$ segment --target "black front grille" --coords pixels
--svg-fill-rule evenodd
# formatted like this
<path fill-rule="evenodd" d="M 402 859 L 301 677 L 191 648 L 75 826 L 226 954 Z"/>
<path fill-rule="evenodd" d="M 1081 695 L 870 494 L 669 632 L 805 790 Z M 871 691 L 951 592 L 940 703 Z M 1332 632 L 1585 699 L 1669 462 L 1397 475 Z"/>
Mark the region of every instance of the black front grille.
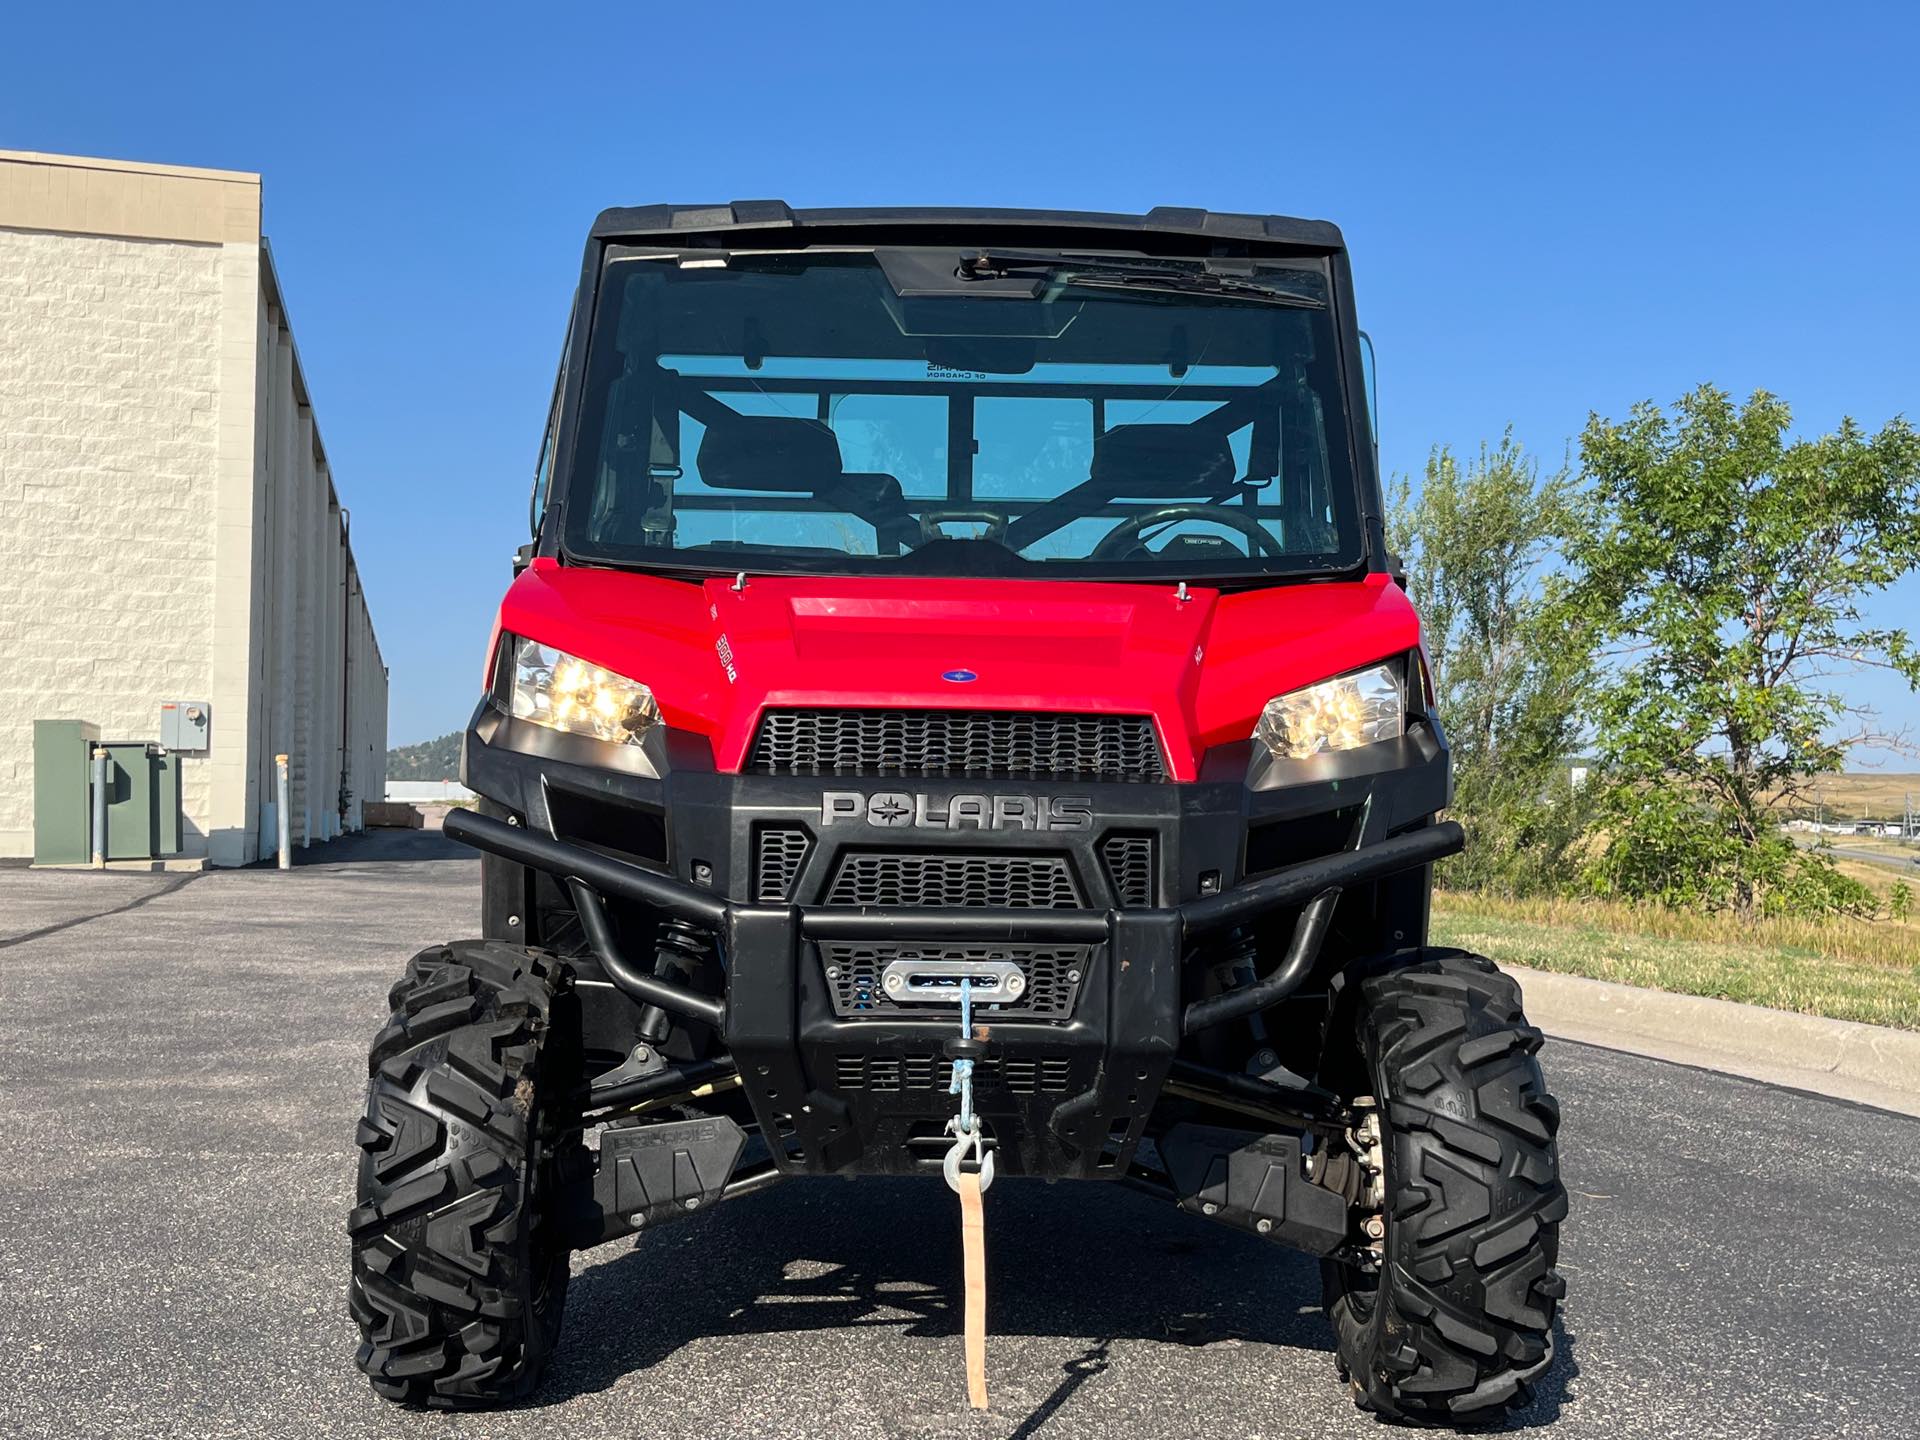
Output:
<path fill-rule="evenodd" d="M 764 826 L 756 832 L 754 897 L 761 903 L 785 903 L 792 898 L 793 885 L 810 844 L 808 833 L 798 827 Z"/>
<path fill-rule="evenodd" d="M 854 852 L 843 855 L 826 895 L 826 904 L 838 906 L 1076 908 L 1082 903 L 1066 858 L 1058 855 L 986 855 L 957 852 Z"/>
<path fill-rule="evenodd" d="M 979 963 L 987 961 L 1010 961 L 1019 967 L 1027 985 L 1014 1002 L 975 1008 L 1033 1019 L 1063 1019 L 1069 1016 L 1089 965 L 1091 947 L 1079 946 L 822 942 L 820 956 L 836 1014 L 846 1018 L 874 1018 L 912 1014 L 924 1018 L 938 1018 L 957 1013 L 956 1007 L 919 1004 L 896 1005 L 882 987 L 882 972 L 894 961 L 929 961 Z"/>
<path fill-rule="evenodd" d="M 762 718 L 747 764 L 751 772 L 774 775 L 923 775 L 995 778 L 1074 778 L 1119 781 L 1164 781 L 1166 775 L 1152 720 L 1147 716 L 966 710 L 793 710 L 769 710 Z"/>
<path fill-rule="evenodd" d="M 1151 836 L 1139 834 L 1113 834 L 1103 839 L 1100 845 L 1100 855 L 1118 903 L 1124 907 L 1145 907 L 1152 905 L 1154 893 L 1153 841 Z"/>
<path fill-rule="evenodd" d="M 952 1062 L 945 1057 L 930 1054 L 886 1055 L 842 1053 L 835 1058 L 835 1078 L 838 1089 L 882 1092 L 945 1090 L 950 1085 Z M 1002 1090 L 1016 1094 L 1065 1093 L 1070 1083 L 1069 1061 L 1063 1057 L 987 1057 L 976 1061 L 974 1076 L 977 1087 L 989 1093 Z"/>

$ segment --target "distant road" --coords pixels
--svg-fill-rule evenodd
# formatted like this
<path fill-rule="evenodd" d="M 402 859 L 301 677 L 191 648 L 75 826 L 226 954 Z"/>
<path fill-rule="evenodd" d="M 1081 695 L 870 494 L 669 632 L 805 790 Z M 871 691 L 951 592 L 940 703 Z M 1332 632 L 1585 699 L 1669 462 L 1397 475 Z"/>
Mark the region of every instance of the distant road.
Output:
<path fill-rule="evenodd" d="M 1900 854 L 1865 848 L 1857 844 L 1847 844 L 1844 836 L 1839 844 L 1813 839 L 1800 834 L 1792 834 L 1793 843 L 1803 849 L 1842 859 L 1881 865 L 1905 872 L 1920 868 L 1920 845 L 1915 845 L 1908 854 Z"/>
<path fill-rule="evenodd" d="M 1910 856 L 1900 856 L 1857 848 L 1827 844 L 1806 847 L 1834 857 L 1886 866 L 1903 871 L 1910 871 L 1920 866 L 1920 849 Z"/>

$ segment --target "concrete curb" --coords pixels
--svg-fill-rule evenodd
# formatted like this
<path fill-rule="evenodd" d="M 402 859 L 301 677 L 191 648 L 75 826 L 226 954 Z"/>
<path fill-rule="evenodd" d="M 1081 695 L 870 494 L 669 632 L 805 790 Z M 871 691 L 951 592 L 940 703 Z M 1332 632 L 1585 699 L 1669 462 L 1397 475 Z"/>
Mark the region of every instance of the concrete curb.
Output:
<path fill-rule="evenodd" d="M 1528 1019 L 1550 1036 L 1728 1073 L 1920 1117 L 1920 1033 L 1791 1013 L 1717 999 L 1683 995 L 1516 967 L 1501 967 L 1522 985 Z"/>

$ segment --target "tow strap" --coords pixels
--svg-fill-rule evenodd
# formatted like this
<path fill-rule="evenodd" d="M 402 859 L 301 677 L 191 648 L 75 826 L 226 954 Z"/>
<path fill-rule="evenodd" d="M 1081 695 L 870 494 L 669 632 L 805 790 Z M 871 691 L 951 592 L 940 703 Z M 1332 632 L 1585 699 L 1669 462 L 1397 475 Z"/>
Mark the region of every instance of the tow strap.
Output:
<path fill-rule="evenodd" d="M 955 1138 L 943 1161 L 943 1177 L 960 1198 L 964 1291 L 963 1303 L 964 1349 L 969 1404 L 978 1411 L 989 1406 L 985 1375 L 985 1273 L 983 1195 L 994 1179 L 993 1154 L 984 1147 L 981 1123 L 973 1108 L 972 1086 L 974 1063 L 985 1044 L 974 1037 L 971 1019 L 971 978 L 963 977 L 960 985 L 961 1035 L 945 1047 L 952 1059 L 953 1073 L 948 1093 L 959 1096 L 959 1112 L 945 1127 Z M 960 1166 L 970 1150 L 972 1168 L 962 1172 Z"/>
<path fill-rule="evenodd" d="M 985 1375 L 985 1268 L 981 1175 L 970 1171 L 960 1176 L 961 1224 L 964 1278 L 964 1348 L 969 1402 L 972 1408 L 984 1411 L 989 1407 Z"/>

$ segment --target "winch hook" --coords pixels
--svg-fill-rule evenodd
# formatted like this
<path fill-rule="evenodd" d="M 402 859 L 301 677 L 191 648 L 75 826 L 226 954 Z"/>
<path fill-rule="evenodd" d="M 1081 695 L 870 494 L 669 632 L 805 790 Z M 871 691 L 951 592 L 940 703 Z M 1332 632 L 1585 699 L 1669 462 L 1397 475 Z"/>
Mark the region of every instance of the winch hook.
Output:
<path fill-rule="evenodd" d="M 992 1152 L 985 1149 L 977 1119 L 971 1131 L 960 1130 L 958 1116 L 948 1122 L 947 1130 L 957 1136 L 945 1154 L 941 1170 L 946 1183 L 957 1194 L 960 1190 L 960 1166 L 971 1149 L 973 1162 L 979 1173 L 979 1185 L 982 1192 L 989 1188 L 994 1177 L 994 1157 Z"/>

